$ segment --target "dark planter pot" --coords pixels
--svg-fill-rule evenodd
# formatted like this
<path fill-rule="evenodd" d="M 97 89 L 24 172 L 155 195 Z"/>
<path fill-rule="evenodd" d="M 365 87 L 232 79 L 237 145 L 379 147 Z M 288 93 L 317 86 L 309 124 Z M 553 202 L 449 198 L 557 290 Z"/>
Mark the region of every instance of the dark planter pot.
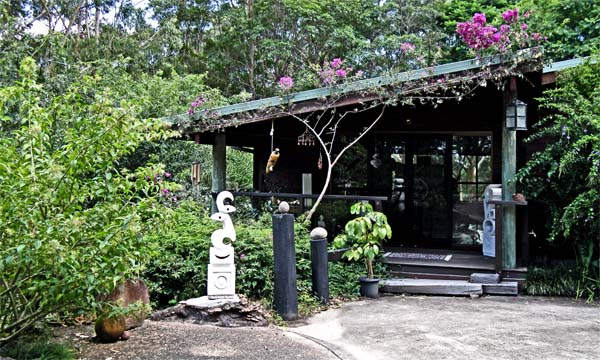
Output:
<path fill-rule="evenodd" d="M 372 298 L 379 298 L 379 279 L 377 278 L 370 279 L 366 277 L 359 277 L 360 287 L 360 295 L 365 297 Z"/>

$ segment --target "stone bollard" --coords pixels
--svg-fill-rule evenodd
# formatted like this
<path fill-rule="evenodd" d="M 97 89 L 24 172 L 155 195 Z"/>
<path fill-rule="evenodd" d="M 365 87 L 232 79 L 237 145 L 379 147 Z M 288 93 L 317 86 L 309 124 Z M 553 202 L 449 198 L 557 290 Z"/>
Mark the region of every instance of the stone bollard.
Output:
<path fill-rule="evenodd" d="M 311 259 L 312 281 L 312 291 L 320 300 L 322 304 L 327 304 L 329 297 L 328 268 L 327 237 L 327 231 L 321 227 L 317 227 L 311 231 L 310 235 L 311 239 Z"/>
<path fill-rule="evenodd" d="M 283 211 L 287 207 L 279 205 L 281 214 L 272 214 L 273 228 L 274 275 L 274 302 L 277 313 L 286 321 L 298 319 L 298 302 L 296 276 L 296 265 L 294 235 L 294 216 Z"/>

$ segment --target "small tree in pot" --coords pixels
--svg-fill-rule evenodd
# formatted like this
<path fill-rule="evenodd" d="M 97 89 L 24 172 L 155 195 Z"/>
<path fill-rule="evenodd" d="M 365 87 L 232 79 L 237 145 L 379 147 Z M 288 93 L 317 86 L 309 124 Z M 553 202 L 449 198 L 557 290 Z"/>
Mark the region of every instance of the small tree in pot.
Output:
<path fill-rule="evenodd" d="M 379 279 L 374 278 L 373 269 L 373 261 L 379 252 L 384 240 L 391 238 L 392 233 L 391 228 L 387 221 L 385 214 L 373 210 L 372 206 L 367 202 L 357 202 L 351 206 L 350 213 L 359 216 L 349 221 L 345 226 L 344 232 L 335 238 L 333 244 L 334 248 L 348 248 L 342 256 L 350 261 L 359 261 L 364 260 L 367 270 L 367 277 L 362 277 L 359 279 L 361 283 L 361 295 L 369 297 L 378 297 L 378 289 Z"/>

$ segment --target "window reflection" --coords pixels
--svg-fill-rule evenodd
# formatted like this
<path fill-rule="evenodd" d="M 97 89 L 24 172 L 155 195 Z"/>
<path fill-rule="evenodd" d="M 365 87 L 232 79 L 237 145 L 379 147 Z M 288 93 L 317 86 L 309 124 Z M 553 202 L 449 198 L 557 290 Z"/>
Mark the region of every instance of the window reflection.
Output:
<path fill-rule="evenodd" d="M 453 208 L 453 244 L 460 246 L 476 246 L 482 244 L 482 232 L 483 212 L 482 195 L 486 187 L 492 180 L 492 161 L 491 157 L 492 141 L 491 136 L 454 136 L 452 152 L 452 174 L 454 203 Z"/>

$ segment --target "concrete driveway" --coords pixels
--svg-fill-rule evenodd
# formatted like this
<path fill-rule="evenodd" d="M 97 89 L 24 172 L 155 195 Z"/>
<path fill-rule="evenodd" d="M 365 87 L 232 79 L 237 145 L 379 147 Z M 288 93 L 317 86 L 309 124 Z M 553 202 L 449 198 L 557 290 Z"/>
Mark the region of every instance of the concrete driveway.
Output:
<path fill-rule="evenodd" d="M 337 358 L 374 360 L 381 359 L 585 359 L 600 359 L 600 307 L 570 300 L 535 297 L 491 297 L 473 298 L 455 297 L 387 296 L 379 299 L 348 303 L 341 307 L 318 314 L 305 322 L 288 329 L 315 341 L 329 349 Z"/>

